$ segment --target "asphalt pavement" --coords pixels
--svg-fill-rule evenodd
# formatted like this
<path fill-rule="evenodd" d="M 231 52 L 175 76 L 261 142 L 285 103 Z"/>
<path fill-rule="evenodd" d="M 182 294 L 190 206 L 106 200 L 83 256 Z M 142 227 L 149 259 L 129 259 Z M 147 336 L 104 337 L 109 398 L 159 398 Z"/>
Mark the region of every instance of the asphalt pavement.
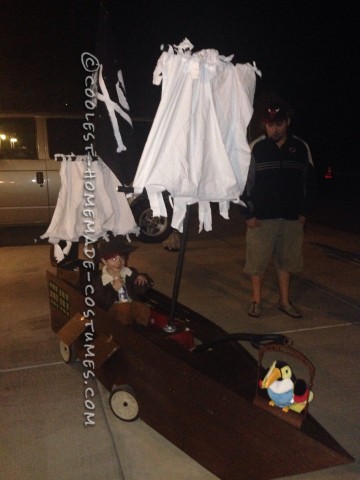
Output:
<path fill-rule="evenodd" d="M 0 247 L 0 298 L 1 302 L 0 371 L 1 379 L 0 402 L 0 480 L 7 480 L 108 480 L 211 480 L 217 478 L 139 419 L 133 422 L 121 422 L 111 412 L 108 403 L 109 394 L 101 384 L 96 383 L 94 402 L 95 408 L 95 426 L 84 426 L 84 393 L 80 364 L 66 365 L 60 358 L 58 341 L 51 329 L 46 276 L 46 270 L 54 271 L 49 262 L 49 244 L 33 244 Z M 301 480 L 360 479 L 360 408 L 359 395 L 360 373 L 360 293 L 360 235 L 309 222 L 306 226 L 304 250 L 305 265 L 303 273 L 292 279 L 292 300 L 305 313 L 302 319 L 292 319 L 277 309 L 278 299 L 274 268 L 270 266 L 265 279 L 263 313 L 259 319 L 248 317 L 247 310 L 251 292 L 249 279 L 243 272 L 245 249 L 245 223 L 238 208 L 231 208 L 229 221 L 214 215 L 213 231 L 198 233 L 196 213 L 192 215 L 179 292 L 178 301 L 218 324 L 228 332 L 281 333 L 291 337 L 295 346 L 315 364 L 314 399 L 310 407 L 311 415 L 355 458 L 355 462 L 342 466 L 286 478 Z M 155 278 L 155 288 L 168 296 L 172 295 L 178 254 L 165 251 L 159 244 L 143 244 L 134 239 L 134 244 L 140 247 L 131 255 L 131 263 Z M 243 345 L 256 357 L 257 353 L 250 345 Z M 246 480 L 240 473 L 238 478 Z"/>

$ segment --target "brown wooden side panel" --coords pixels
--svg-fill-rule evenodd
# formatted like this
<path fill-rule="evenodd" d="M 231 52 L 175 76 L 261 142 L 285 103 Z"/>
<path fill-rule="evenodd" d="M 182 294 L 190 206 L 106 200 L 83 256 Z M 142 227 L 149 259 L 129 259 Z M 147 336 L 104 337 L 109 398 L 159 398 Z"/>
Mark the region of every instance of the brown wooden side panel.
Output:
<path fill-rule="evenodd" d="M 64 324 L 62 328 L 57 331 L 57 335 L 59 339 L 67 345 L 70 346 L 73 342 L 79 338 L 81 334 L 85 331 L 86 327 L 86 319 L 79 312 L 72 317 Z"/>
<path fill-rule="evenodd" d="M 50 272 L 47 272 L 49 299 L 51 318 L 51 327 L 54 332 L 58 331 L 74 316 L 79 313 L 83 314 L 86 306 L 84 302 L 84 297 L 73 287 Z"/>
<path fill-rule="evenodd" d="M 160 351 L 156 346 L 144 346 L 140 338 L 136 349 L 125 347 L 128 339 L 124 338 L 123 352 L 125 357 L 127 382 L 133 387 L 139 402 L 141 418 L 147 423 L 205 467 L 224 480 L 249 479 L 263 480 L 312 471 L 351 462 L 351 457 L 331 449 L 319 442 L 257 407 L 172 356 Z"/>

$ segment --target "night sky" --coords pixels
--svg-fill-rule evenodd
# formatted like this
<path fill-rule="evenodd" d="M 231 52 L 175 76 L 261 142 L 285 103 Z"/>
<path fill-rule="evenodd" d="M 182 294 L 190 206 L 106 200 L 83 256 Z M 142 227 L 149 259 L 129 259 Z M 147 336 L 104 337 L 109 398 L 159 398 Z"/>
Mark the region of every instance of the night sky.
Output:
<path fill-rule="evenodd" d="M 294 110 L 293 130 L 309 143 L 316 158 L 349 167 L 356 161 L 355 140 L 358 135 L 359 116 L 358 45 L 359 15 L 356 1 L 337 2 L 333 7 L 326 1 L 289 0 L 185 1 L 141 1 L 111 0 L 104 3 L 109 13 L 132 115 L 153 118 L 160 99 L 161 88 L 152 85 L 152 74 L 159 56 L 161 44 L 178 44 L 186 37 L 194 44 L 194 50 L 214 48 L 224 55 L 234 54 L 234 61 L 240 63 L 255 62 L 263 75 L 257 82 L 256 100 L 271 92 L 278 94 L 290 103 Z M 82 51 L 94 51 L 97 26 L 98 0 L 39 0 L 35 1 L 1 0 L 0 31 L 0 111 L 64 111 L 80 111 L 84 100 L 84 72 L 79 62 Z"/>

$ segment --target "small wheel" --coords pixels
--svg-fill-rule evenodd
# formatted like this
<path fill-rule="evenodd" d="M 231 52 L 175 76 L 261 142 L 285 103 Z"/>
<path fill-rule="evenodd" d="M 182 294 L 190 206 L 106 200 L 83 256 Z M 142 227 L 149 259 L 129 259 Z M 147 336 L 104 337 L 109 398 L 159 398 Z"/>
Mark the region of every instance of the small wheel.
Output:
<path fill-rule="evenodd" d="M 112 391 L 109 399 L 110 407 L 113 413 L 120 419 L 124 421 L 133 421 L 137 419 L 139 415 L 139 407 L 133 391 L 129 386 L 124 385 L 119 387 Z"/>
<path fill-rule="evenodd" d="M 60 350 L 60 354 L 62 358 L 62 360 L 66 363 L 71 363 L 75 362 L 76 358 L 76 353 L 75 344 L 73 343 L 69 345 L 66 344 L 62 341 L 60 341 L 59 346 Z"/>

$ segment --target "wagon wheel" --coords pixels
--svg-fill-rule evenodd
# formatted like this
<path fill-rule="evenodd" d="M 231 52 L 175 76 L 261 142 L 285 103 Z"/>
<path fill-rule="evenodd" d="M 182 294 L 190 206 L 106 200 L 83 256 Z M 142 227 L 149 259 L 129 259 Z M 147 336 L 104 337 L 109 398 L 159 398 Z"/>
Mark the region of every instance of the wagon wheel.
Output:
<path fill-rule="evenodd" d="M 60 352 L 62 359 L 65 363 L 70 363 L 68 364 L 75 362 L 76 358 L 76 351 L 75 344 L 73 343 L 69 345 L 60 340 L 59 344 Z"/>
<path fill-rule="evenodd" d="M 126 385 L 124 385 L 115 388 L 112 392 L 109 399 L 110 407 L 113 413 L 120 419 L 124 421 L 133 421 L 138 418 L 139 414 L 139 407 L 132 388 Z"/>

